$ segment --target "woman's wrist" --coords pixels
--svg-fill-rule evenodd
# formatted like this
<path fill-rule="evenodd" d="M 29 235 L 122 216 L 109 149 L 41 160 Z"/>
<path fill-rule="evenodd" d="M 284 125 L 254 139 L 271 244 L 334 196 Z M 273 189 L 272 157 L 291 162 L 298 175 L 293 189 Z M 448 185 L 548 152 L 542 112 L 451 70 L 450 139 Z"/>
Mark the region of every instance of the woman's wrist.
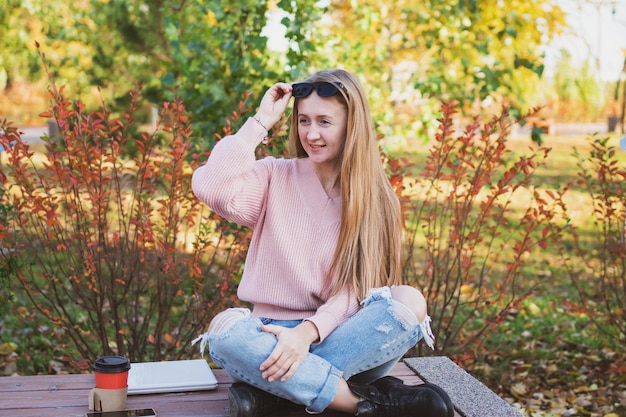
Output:
<path fill-rule="evenodd" d="M 254 120 L 262 127 L 268 132 L 269 132 L 269 129 L 268 124 L 266 121 L 262 120 L 258 113 L 256 115 L 252 116 L 253 121 Z"/>
<path fill-rule="evenodd" d="M 317 327 L 313 322 L 306 320 L 302 321 L 298 326 L 304 334 L 305 339 L 309 341 L 309 345 L 317 342 L 320 340 L 319 333 Z"/>
<path fill-rule="evenodd" d="M 254 120 L 254 121 L 266 131 L 266 135 L 264 137 L 262 141 L 263 145 L 268 143 L 269 129 L 270 126 L 267 123 L 267 122 L 262 119 L 261 118 L 258 113 L 250 118 Z"/>

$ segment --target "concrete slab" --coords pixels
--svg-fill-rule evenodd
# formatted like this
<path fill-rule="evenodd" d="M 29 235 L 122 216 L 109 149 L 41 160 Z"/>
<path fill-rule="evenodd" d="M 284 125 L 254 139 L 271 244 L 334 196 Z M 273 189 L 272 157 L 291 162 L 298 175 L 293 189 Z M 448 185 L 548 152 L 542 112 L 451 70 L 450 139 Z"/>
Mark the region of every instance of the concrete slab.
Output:
<path fill-rule="evenodd" d="M 458 412 L 465 417 L 522 417 L 521 413 L 479 381 L 446 357 L 417 357 L 403 360 L 421 379 L 438 385 L 448 393 Z"/>

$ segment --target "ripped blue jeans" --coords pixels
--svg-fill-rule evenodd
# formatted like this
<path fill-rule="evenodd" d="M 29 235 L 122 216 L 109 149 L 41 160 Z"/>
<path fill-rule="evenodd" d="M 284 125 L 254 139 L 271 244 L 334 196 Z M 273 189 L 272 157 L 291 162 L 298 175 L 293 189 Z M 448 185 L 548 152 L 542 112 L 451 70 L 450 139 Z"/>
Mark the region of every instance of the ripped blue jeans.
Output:
<path fill-rule="evenodd" d="M 213 320 L 208 332 L 193 341 L 201 340 L 201 352 L 208 341 L 212 361 L 224 368 L 235 381 L 242 381 L 275 395 L 305 406 L 310 413 L 322 413 L 334 399 L 341 378 L 362 383 L 369 383 L 387 374 L 400 358 L 422 338 L 432 348 L 433 338 L 430 329 L 430 318 L 426 318 L 423 323 L 419 323 L 413 312 L 403 304 L 392 299 L 390 289 L 383 287 L 373 289 L 362 303 L 362 308 L 353 316 L 338 327 L 321 343 L 312 345 L 309 352 L 292 377 L 284 382 L 279 381 L 269 382 L 261 376 L 260 365 L 270 354 L 278 341 L 273 334 L 261 331 L 262 324 L 273 324 L 291 328 L 300 324 L 301 320 L 276 320 L 251 317 L 249 309 L 230 309 L 217 315 Z M 220 314 L 229 317 L 214 327 L 220 320 Z"/>

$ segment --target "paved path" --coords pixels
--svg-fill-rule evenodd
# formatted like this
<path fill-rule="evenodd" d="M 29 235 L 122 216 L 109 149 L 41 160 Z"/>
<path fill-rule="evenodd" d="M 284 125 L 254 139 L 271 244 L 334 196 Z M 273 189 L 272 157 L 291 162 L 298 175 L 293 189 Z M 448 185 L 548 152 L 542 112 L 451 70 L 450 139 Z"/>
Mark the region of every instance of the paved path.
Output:
<path fill-rule="evenodd" d="M 41 142 L 41 137 L 46 134 L 48 134 L 48 125 L 43 125 L 41 126 L 34 126 L 22 128 L 17 129 L 23 133 L 22 140 L 28 143 L 34 143 Z"/>
<path fill-rule="evenodd" d="M 604 122 L 595 122 L 593 123 L 555 123 L 553 127 L 553 135 L 559 135 L 563 136 L 574 135 L 589 135 L 596 134 L 604 135 L 608 133 L 608 123 Z M 517 137 L 530 136 L 531 128 L 527 125 L 523 127 L 516 127 L 512 133 L 512 136 Z"/>

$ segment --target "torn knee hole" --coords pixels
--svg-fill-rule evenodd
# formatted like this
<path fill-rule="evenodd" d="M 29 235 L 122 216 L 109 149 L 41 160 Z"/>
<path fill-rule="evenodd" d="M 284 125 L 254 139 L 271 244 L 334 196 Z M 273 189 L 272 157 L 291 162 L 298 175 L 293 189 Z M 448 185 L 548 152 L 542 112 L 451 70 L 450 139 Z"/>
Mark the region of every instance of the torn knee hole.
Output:
<path fill-rule="evenodd" d="M 415 313 L 407 306 L 401 302 L 397 301 L 398 300 L 393 300 L 392 307 L 396 317 L 404 322 L 409 325 L 414 325 L 420 323 Z"/>
<path fill-rule="evenodd" d="M 237 322 L 250 316 L 250 312 L 248 309 L 238 308 L 231 308 L 220 313 L 212 320 L 209 326 L 207 334 L 214 335 L 220 334 L 228 330 Z"/>

